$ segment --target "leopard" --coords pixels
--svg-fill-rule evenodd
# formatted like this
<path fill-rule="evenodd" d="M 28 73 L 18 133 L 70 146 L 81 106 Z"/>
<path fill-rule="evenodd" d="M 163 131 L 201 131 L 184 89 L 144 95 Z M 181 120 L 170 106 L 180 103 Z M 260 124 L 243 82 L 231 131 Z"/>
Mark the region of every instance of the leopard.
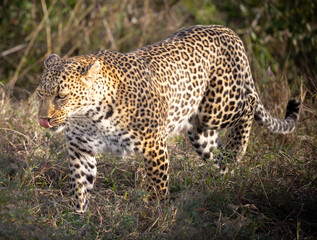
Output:
<path fill-rule="evenodd" d="M 251 74 L 250 66 L 242 40 L 234 31 L 224 26 L 214 25 L 195 25 L 183 29 L 173 34 L 164 40 L 124 53 L 108 50 L 104 50 L 91 54 L 62 58 L 56 54 L 51 54 L 45 59 L 42 78 L 36 90 L 39 104 L 38 117 L 39 125 L 54 132 L 64 131 L 69 159 L 70 194 L 77 212 L 84 213 L 87 209 L 92 190 L 96 179 L 97 169 L 96 155 L 109 152 L 122 157 L 135 153 L 142 156 L 144 163 L 146 188 L 149 198 L 167 199 L 169 191 L 169 156 L 167 148 L 167 138 L 180 132 L 187 133 L 189 141 L 194 149 L 202 159 L 213 162 L 222 171 L 226 170 L 225 158 L 238 162 L 242 160 L 247 148 L 252 124 L 254 120 L 272 133 L 287 134 L 294 130 L 299 117 L 300 102 L 293 97 L 288 101 L 285 117 L 281 119 L 273 117 L 265 108 L 261 101 Z M 220 141 L 220 131 L 227 129 L 228 135 L 223 145 Z"/>

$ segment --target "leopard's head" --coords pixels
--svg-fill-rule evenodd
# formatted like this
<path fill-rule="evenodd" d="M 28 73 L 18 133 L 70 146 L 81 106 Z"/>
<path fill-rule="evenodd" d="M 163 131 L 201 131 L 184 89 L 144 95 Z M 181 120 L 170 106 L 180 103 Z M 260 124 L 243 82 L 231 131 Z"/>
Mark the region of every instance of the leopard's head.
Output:
<path fill-rule="evenodd" d="M 40 126 L 55 131 L 62 130 L 69 116 L 83 106 L 87 105 L 93 96 L 91 96 L 91 89 L 96 79 L 98 78 L 101 67 L 99 61 L 88 61 L 82 58 L 78 57 L 66 59 L 61 59 L 57 54 L 51 54 L 44 62 L 44 72 L 40 83 L 37 89 L 39 108 L 38 117 Z"/>

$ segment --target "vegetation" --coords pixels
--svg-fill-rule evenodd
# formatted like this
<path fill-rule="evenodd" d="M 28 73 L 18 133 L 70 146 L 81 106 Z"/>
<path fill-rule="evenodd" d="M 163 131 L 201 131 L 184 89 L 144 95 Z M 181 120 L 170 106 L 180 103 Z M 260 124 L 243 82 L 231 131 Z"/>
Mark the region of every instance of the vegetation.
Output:
<path fill-rule="evenodd" d="M 250 0 L 194 1 L 189 0 L 143 1 L 132 0 L 94 1 L 83 0 L 75 1 L 38 1 L 4 0 L 0 9 L 0 82 L 0 191 L 0 239 L 317 239 L 317 123 L 316 87 L 317 45 L 316 2 L 307 0 L 299 1 L 254 1 Z M 220 175 L 211 162 L 203 162 L 189 146 L 185 134 L 169 139 L 171 167 L 171 200 L 164 205 L 149 206 L 144 202 L 142 186 L 142 160 L 140 156 L 132 156 L 126 159 L 119 159 L 107 154 L 98 157 L 98 175 L 88 213 L 78 216 L 69 205 L 67 192 L 68 180 L 68 163 L 63 134 L 52 135 L 38 126 L 36 101 L 33 92 L 39 82 L 44 58 L 52 53 L 68 56 L 84 54 L 108 48 L 125 52 L 162 39 L 178 29 L 194 24 L 222 24 L 233 28 L 244 41 L 258 89 L 266 106 L 274 116 L 282 117 L 288 100 L 292 94 L 303 102 L 300 121 L 294 133 L 287 135 L 274 135 L 254 125 L 247 153 L 240 164 L 230 164 L 231 173 Z"/>

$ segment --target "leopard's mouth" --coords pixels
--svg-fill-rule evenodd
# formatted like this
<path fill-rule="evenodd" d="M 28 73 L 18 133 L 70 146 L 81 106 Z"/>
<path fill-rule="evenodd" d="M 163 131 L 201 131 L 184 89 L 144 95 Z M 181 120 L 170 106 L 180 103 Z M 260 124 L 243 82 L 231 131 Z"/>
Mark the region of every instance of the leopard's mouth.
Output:
<path fill-rule="evenodd" d="M 45 118 L 40 118 L 38 119 L 39 121 L 40 126 L 46 128 L 51 128 L 55 126 L 51 125 L 49 120 L 51 119 Z"/>
<path fill-rule="evenodd" d="M 50 131 L 55 132 L 59 132 L 63 130 L 65 126 L 65 122 L 61 123 L 60 125 L 51 127 L 52 128 L 49 128 Z"/>
<path fill-rule="evenodd" d="M 65 122 L 62 122 L 57 125 L 54 124 L 54 120 L 53 122 L 52 119 L 46 118 L 39 118 L 38 121 L 39 119 L 39 124 L 40 126 L 48 129 L 53 132 L 57 132 L 63 129 L 65 125 Z"/>

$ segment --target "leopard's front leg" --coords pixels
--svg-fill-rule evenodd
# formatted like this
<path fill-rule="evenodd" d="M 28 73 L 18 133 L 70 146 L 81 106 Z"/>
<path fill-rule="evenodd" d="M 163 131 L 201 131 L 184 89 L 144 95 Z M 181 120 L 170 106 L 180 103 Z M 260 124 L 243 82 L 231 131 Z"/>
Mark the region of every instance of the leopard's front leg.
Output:
<path fill-rule="evenodd" d="M 95 181 L 96 175 L 96 161 L 93 153 L 89 146 L 86 140 L 79 137 L 69 137 L 68 138 L 66 134 L 67 139 L 69 159 L 69 166 L 70 188 L 70 193 L 77 212 L 82 213 L 86 211 L 88 205 L 89 195 L 90 195 L 88 191 L 92 189 Z"/>
<path fill-rule="evenodd" d="M 154 140 L 150 140 L 145 143 L 145 148 L 143 152 L 145 168 L 146 172 L 146 180 L 147 190 L 149 194 L 148 198 L 150 201 L 154 200 L 158 197 L 161 200 L 166 200 L 168 193 L 168 184 L 169 176 L 168 172 L 169 168 L 169 163 L 168 156 L 166 139 L 164 138 L 162 139 Z"/>

